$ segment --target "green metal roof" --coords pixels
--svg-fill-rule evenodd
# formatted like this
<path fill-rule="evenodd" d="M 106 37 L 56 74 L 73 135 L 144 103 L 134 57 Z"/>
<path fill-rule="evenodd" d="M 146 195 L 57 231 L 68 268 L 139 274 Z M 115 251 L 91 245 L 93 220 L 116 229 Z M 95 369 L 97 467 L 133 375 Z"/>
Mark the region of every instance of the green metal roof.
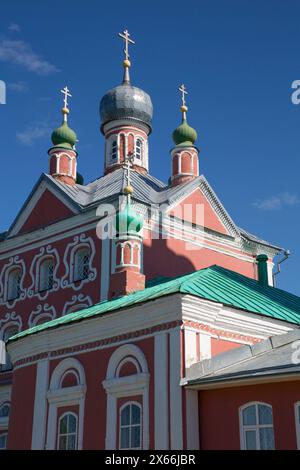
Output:
<path fill-rule="evenodd" d="M 300 325 L 300 297 L 274 287 L 260 285 L 257 281 L 237 273 L 215 265 L 189 274 L 174 278 L 160 278 L 148 283 L 146 288 L 142 291 L 108 301 L 104 301 L 87 308 L 66 315 L 23 331 L 12 337 L 9 342 L 35 333 L 75 322 L 81 321 L 94 316 L 103 315 L 116 310 L 129 307 L 164 296 L 176 293 L 189 294 L 201 298 L 221 303 L 225 305 Z"/>

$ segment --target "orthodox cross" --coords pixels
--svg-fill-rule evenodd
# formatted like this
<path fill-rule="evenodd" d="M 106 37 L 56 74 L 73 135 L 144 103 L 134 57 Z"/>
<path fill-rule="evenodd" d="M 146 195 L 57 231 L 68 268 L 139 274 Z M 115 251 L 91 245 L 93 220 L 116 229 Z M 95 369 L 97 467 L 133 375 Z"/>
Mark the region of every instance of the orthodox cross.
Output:
<path fill-rule="evenodd" d="M 128 154 L 125 158 L 125 162 L 123 166 L 123 167 L 126 171 L 125 177 L 126 179 L 127 186 L 130 186 L 131 180 L 130 182 L 131 172 L 131 168 L 133 167 L 133 163 L 134 155 L 132 154 Z"/>
<path fill-rule="evenodd" d="M 69 93 L 70 91 L 66 85 L 62 90 L 60 90 L 61 92 L 64 96 L 64 108 L 67 109 L 68 109 L 68 97 L 72 97 L 73 96 Z"/>
<path fill-rule="evenodd" d="M 127 29 L 121 33 L 118 33 L 119 37 L 120 37 L 124 40 L 125 44 L 125 48 L 124 50 L 125 56 L 125 60 L 129 60 L 129 52 L 128 48 L 129 44 L 135 44 L 135 43 L 131 38 L 130 40 L 130 35 Z"/>
<path fill-rule="evenodd" d="M 182 106 L 186 106 L 185 97 L 188 93 L 186 90 L 186 88 L 184 84 L 182 84 L 179 88 L 179 90 L 181 93 Z"/>

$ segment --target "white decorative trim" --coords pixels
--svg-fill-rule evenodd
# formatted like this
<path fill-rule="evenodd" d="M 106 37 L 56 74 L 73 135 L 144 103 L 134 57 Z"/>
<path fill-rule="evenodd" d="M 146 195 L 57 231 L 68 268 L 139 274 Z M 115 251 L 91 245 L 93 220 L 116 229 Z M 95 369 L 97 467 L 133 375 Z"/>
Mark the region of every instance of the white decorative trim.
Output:
<path fill-rule="evenodd" d="M 6 403 L 10 405 L 11 407 L 11 385 L 5 385 L 0 387 L 0 407 Z M 8 430 L 9 424 L 9 415 L 8 417 L 0 418 L 0 431 L 4 431 Z"/>
<path fill-rule="evenodd" d="M 43 304 L 39 304 L 31 313 L 29 317 L 28 324 L 30 328 L 34 326 L 38 323 L 41 318 L 48 318 L 49 321 L 54 319 L 55 317 L 56 319 L 56 310 L 54 306 L 50 306 L 48 305 L 50 304 L 47 303 Z"/>
<path fill-rule="evenodd" d="M 22 319 L 20 315 L 17 315 L 15 311 L 13 312 L 7 312 L 1 320 L 0 318 L 0 340 L 2 336 L 4 331 L 7 327 L 13 326 L 17 326 L 19 331 L 23 330 L 22 329 Z"/>
<path fill-rule="evenodd" d="M 101 250 L 101 269 L 100 296 L 100 301 L 107 300 L 108 296 L 109 285 L 110 277 L 110 258 L 111 242 L 109 237 L 102 239 Z M 114 243 L 113 246 L 115 246 Z"/>
<path fill-rule="evenodd" d="M 83 308 L 91 306 L 93 303 L 91 297 L 87 296 L 86 296 L 82 293 L 71 296 L 73 297 L 71 299 L 71 300 L 65 302 L 62 313 L 62 316 L 68 313 L 69 308 L 76 305 L 76 304 L 80 304 L 82 307 Z"/>
<path fill-rule="evenodd" d="M 141 349 L 133 344 L 125 344 L 114 351 L 109 360 L 107 371 L 106 378 L 102 383 L 107 395 L 107 411 L 106 430 L 105 449 L 117 449 L 117 399 L 121 397 L 128 397 L 138 395 L 142 395 L 143 423 L 143 449 L 149 449 L 149 384 L 150 376 L 146 359 Z M 136 374 L 122 377 L 117 377 L 118 366 L 127 356 L 131 358 L 135 358 L 139 365 L 141 372 Z"/>
<path fill-rule="evenodd" d="M 168 365 L 168 342 L 167 333 L 163 332 L 154 337 L 154 424 L 155 430 L 154 428 L 155 450 L 165 450 L 169 449 L 169 411 L 168 388 L 168 380 L 169 376 Z M 178 369 L 180 366 L 178 363 Z"/>
<path fill-rule="evenodd" d="M 0 279 L 0 304 L 5 304 L 6 307 L 13 308 L 18 301 L 25 299 L 26 295 L 26 290 L 23 286 L 25 276 L 26 272 L 26 267 L 23 259 L 16 255 L 9 258 L 8 263 L 5 264 L 1 270 Z M 20 268 L 21 272 L 20 287 L 20 293 L 19 297 L 11 300 L 7 300 L 8 279 L 9 273 L 16 268 Z"/>
<path fill-rule="evenodd" d="M 85 374 L 83 366 L 77 359 L 71 358 L 67 358 L 60 362 L 53 372 L 50 382 L 50 388 L 47 394 L 47 398 L 49 403 L 49 407 L 47 433 L 47 439 L 46 450 L 54 450 L 56 445 L 57 427 L 57 411 L 60 406 L 68 406 L 79 405 L 78 436 L 78 450 L 82 450 L 83 440 L 84 410 L 86 389 Z M 80 384 L 72 387 L 60 388 L 61 377 L 69 369 L 75 369 L 78 374 Z"/>
<path fill-rule="evenodd" d="M 32 282 L 27 291 L 27 296 L 30 298 L 36 296 L 41 300 L 45 300 L 50 292 L 57 291 L 60 285 L 60 281 L 57 275 L 58 269 L 59 269 L 60 259 L 58 252 L 56 248 L 53 248 L 50 244 L 40 248 L 39 252 L 35 255 L 32 261 L 30 268 L 30 274 Z M 40 266 L 44 259 L 50 258 L 52 257 L 54 262 L 53 279 L 53 285 L 52 289 L 39 292 L 40 273 Z"/>
<path fill-rule="evenodd" d="M 73 289 L 77 291 L 82 289 L 82 287 L 85 283 L 90 282 L 95 280 L 97 275 L 97 269 L 93 267 L 93 262 L 95 255 L 95 246 L 94 241 L 91 237 L 87 237 L 85 233 L 81 233 L 81 234 L 74 237 L 72 242 L 68 244 L 65 250 L 63 261 L 65 268 L 65 273 L 61 280 L 60 284 L 62 289 L 72 286 Z M 89 273 L 88 277 L 79 281 L 74 282 L 74 259 L 76 251 L 83 247 L 88 247 L 90 251 L 89 266 Z"/>

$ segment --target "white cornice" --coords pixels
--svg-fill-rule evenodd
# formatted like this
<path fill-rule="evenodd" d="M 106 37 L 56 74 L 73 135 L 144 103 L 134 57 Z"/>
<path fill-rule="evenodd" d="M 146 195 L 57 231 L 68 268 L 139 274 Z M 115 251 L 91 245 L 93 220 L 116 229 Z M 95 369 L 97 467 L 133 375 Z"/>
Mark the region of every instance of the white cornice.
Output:
<path fill-rule="evenodd" d="M 285 333 L 297 327 L 298 326 L 289 323 L 254 313 L 225 306 L 223 304 L 209 301 L 189 295 L 185 295 L 182 299 L 182 304 L 183 320 L 202 323 L 211 328 L 238 335 L 254 337 L 258 339 L 265 339 L 271 336 Z"/>
<path fill-rule="evenodd" d="M 22 359 L 31 357 L 38 354 L 51 352 L 83 344 L 92 343 L 104 339 L 142 330 L 181 319 L 181 294 L 175 294 L 173 295 L 164 297 L 126 309 L 101 316 L 97 316 L 71 324 L 62 325 L 58 328 L 49 329 L 29 336 L 8 344 L 8 349 L 12 359 L 13 363 Z"/>

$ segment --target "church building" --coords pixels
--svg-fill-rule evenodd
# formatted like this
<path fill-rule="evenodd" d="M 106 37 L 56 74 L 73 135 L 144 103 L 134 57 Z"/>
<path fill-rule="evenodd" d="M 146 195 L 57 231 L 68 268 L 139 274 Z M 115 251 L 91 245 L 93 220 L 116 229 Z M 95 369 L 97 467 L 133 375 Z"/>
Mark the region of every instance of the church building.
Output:
<path fill-rule="evenodd" d="M 76 146 L 77 136 L 69 124 L 69 89 L 63 88 L 62 124 L 52 133 L 47 172 L 41 175 L 9 229 L 0 235 L 0 338 L 6 345 L 6 361 L 0 367 L 0 449 L 79 449 L 167 449 L 300 449 L 300 298 L 275 287 L 273 281 L 274 257 L 284 252 L 282 248 L 248 232 L 236 225 L 201 171 L 201 156 L 196 145 L 197 133 L 189 124 L 185 85 L 181 85 L 181 121 L 173 133 L 173 147 L 170 153 L 170 174 L 167 184 L 150 174 L 151 150 L 148 140 L 151 133 L 153 108 L 150 96 L 131 82 L 128 48 L 133 42 L 127 30 L 119 35 L 125 43 L 122 83 L 106 92 L 100 102 L 100 129 L 105 141 L 104 170 L 100 177 L 86 185 L 76 168 L 80 153 Z"/>

